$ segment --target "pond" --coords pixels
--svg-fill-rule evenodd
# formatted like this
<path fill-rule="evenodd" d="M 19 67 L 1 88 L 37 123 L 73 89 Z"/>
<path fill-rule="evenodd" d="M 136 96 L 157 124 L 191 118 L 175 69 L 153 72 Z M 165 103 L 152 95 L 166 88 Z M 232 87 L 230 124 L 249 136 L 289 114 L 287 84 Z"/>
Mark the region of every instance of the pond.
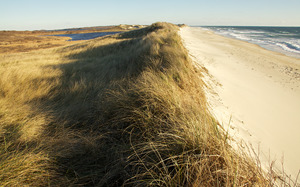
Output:
<path fill-rule="evenodd" d="M 116 34 L 121 32 L 94 32 L 92 33 L 85 33 L 73 34 L 69 34 L 53 35 L 53 36 L 70 37 L 71 39 L 67 41 L 73 41 L 84 40 L 88 40 L 93 39 L 99 37 L 108 36 L 106 35 L 111 35 Z"/>

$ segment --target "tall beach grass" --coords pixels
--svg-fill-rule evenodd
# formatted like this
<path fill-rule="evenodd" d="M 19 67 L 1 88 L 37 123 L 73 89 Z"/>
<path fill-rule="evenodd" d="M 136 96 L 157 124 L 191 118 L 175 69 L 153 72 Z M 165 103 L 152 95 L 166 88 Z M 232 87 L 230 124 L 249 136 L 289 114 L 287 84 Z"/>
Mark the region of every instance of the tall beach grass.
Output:
<path fill-rule="evenodd" d="M 26 53 L 0 55 L 0 186 L 270 186 L 274 185 L 274 180 L 266 177 L 261 169 L 248 156 L 237 153 L 229 144 L 227 135 L 209 113 L 203 89 L 202 73 L 204 69 L 194 67 L 177 33 L 178 27 L 168 23 L 155 23 L 148 27 L 63 47 Z"/>

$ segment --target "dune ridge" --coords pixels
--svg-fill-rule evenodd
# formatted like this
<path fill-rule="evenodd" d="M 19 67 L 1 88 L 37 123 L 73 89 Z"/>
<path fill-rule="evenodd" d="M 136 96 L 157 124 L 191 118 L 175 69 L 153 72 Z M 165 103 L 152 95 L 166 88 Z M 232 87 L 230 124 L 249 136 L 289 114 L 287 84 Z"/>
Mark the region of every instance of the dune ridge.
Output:
<path fill-rule="evenodd" d="M 195 67 L 182 43 L 182 39 L 178 34 L 179 26 L 167 23 L 155 23 L 150 26 L 140 29 L 61 47 L 24 53 L 6 54 L 0 55 L 0 175 L 0 186 L 149 186 L 272 186 L 281 178 L 273 173 L 267 174 L 248 156 L 232 149 L 228 135 L 209 112 L 204 90 L 203 73 L 207 70 Z"/>

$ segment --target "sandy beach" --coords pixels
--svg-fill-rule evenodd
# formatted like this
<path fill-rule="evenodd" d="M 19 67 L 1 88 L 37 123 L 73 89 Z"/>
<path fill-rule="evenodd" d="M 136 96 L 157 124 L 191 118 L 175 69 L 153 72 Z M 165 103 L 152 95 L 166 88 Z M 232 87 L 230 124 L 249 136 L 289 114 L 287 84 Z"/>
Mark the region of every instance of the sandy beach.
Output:
<path fill-rule="evenodd" d="M 257 45 L 234 39 L 224 37 L 207 30 L 200 28 L 184 27 L 180 31 L 185 46 L 196 65 L 204 66 L 207 70 L 205 80 L 208 86 L 207 93 L 207 97 L 211 112 L 215 117 L 229 132 L 237 141 L 245 143 L 252 146 L 259 154 L 264 167 L 268 167 L 271 161 L 276 161 L 275 167 L 282 171 L 282 161 L 284 166 L 284 171 L 295 180 L 300 168 L 300 59 L 286 56 L 282 54 L 264 49 Z"/>

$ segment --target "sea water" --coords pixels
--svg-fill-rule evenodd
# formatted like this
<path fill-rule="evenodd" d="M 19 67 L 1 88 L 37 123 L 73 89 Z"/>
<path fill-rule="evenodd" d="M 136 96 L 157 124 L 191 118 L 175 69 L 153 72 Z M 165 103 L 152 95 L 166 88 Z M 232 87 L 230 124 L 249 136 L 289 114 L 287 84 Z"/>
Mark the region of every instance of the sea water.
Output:
<path fill-rule="evenodd" d="M 262 47 L 267 49 L 282 53 L 286 55 L 295 57 L 300 59 L 300 27 L 274 27 L 242 26 L 202 26 L 202 28 L 208 29 L 213 31 L 218 34 L 229 37 L 237 39 L 246 41 L 252 43 L 257 44 Z"/>

